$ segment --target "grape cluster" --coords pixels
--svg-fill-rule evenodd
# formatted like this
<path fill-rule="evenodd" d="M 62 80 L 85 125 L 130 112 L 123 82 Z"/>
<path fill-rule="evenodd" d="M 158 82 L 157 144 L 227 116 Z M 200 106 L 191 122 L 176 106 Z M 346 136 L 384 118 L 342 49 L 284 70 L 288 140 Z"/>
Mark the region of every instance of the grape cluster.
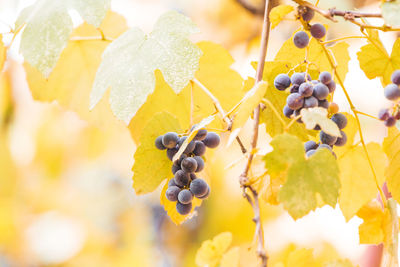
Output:
<path fill-rule="evenodd" d="M 383 121 L 384 121 L 384 123 L 387 127 L 391 127 L 395 125 L 397 120 L 400 120 L 400 105 L 397 101 L 400 97 L 400 70 L 397 70 L 392 73 L 391 79 L 392 83 L 385 87 L 384 92 L 384 94 L 387 99 L 395 102 L 395 105 L 390 109 L 383 109 L 379 111 L 378 118 Z"/>
<path fill-rule="evenodd" d="M 320 145 L 312 141 L 307 142 L 306 149 L 307 156 L 311 156 L 319 148 L 328 148 L 332 150 L 333 145 L 340 146 L 344 146 L 347 140 L 346 134 L 342 131 L 347 124 L 347 119 L 342 113 L 337 113 L 339 109 L 338 105 L 336 103 L 327 101 L 328 95 L 336 90 L 336 83 L 334 82 L 330 73 L 326 71 L 320 73 L 319 80 L 312 80 L 310 75 L 306 75 L 305 73 L 295 73 L 290 77 L 286 74 L 279 74 L 274 81 L 274 85 L 278 90 L 283 91 L 289 88 L 290 92 L 286 100 L 287 104 L 283 107 L 283 114 L 288 118 L 296 117 L 300 115 L 302 108 L 308 108 L 321 107 L 327 109 L 330 114 L 334 114 L 330 119 L 335 122 L 341 131 L 341 137 L 332 136 L 322 131 L 320 131 Z M 315 130 L 321 130 L 318 124 L 314 129 Z M 302 123 L 301 118 L 296 121 Z"/>
<path fill-rule="evenodd" d="M 213 132 L 208 132 L 204 129 L 200 129 L 194 138 L 187 146 L 183 153 L 178 160 L 174 161 L 172 167 L 172 173 L 174 174 L 174 178 L 169 181 L 167 190 L 166 191 L 166 198 L 171 201 L 176 203 L 177 212 L 183 215 L 191 213 L 193 196 L 200 199 L 206 199 L 210 193 L 210 187 L 204 180 L 197 177 L 195 173 L 202 171 L 204 168 L 204 161 L 202 157 L 206 151 L 206 147 L 211 148 L 215 148 L 219 145 L 220 141 L 219 135 Z M 186 136 L 180 137 L 174 132 L 169 132 L 156 138 L 155 143 L 156 148 L 162 150 L 166 149 L 167 157 L 172 161 L 174 156 L 187 138 Z"/>
<path fill-rule="evenodd" d="M 313 19 L 314 15 L 314 11 L 311 9 L 307 7 L 302 6 L 300 9 L 301 17 L 306 24 L 307 22 L 307 26 L 309 31 L 312 37 L 318 39 L 322 39 L 327 34 L 326 29 L 322 24 L 318 23 L 317 23 L 310 25 L 308 23 L 309 22 Z M 298 31 L 293 37 L 293 41 L 295 46 L 301 49 L 302 49 L 308 46 L 310 39 L 308 34 L 304 31 Z"/>

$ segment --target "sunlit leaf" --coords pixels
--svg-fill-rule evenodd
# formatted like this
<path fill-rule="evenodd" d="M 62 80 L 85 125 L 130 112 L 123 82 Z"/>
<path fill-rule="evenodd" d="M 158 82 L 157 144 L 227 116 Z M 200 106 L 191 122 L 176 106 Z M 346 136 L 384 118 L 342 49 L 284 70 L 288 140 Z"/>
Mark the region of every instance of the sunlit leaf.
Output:
<path fill-rule="evenodd" d="M 384 140 L 383 144 L 383 148 L 389 160 L 389 164 L 385 171 L 385 177 L 386 175 L 388 189 L 391 193 L 394 199 L 398 202 L 400 202 L 400 173 L 399 169 L 400 163 L 400 132 L 396 127 L 391 127 L 388 131 L 388 136 Z"/>
<path fill-rule="evenodd" d="M 400 11 L 400 1 L 398 0 L 393 0 L 391 1 L 384 1 L 381 6 L 383 19 L 386 23 L 387 24 L 393 26 L 400 26 L 400 19 L 399 15 Z"/>
<path fill-rule="evenodd" d="M 225 232 L 217 235 L 211 240 L 207 240 L 203 242 L 201 246 L 198 250 L 196 254 L 196 264 L 201 267 L 214 267 L 218 265 L 223 255 L 230 245 L 232 241 L 232 234 L 229 232 Z"/>
<path fill-rule="evenodd" d="M 302 120 L 306 126 L 307 129 L 314 129 L 315 125 L 319 125 L 322 130 L 326 133 L 331 135 L 334 136 L 340 137 L 340 131 L 337 125 L 331 120 L 327 117 L 329 112 L 325 109 L 320 107 L 315 107 L 317 108 L 302 109 L 301 112 Z"/>
<path fill-rule="evenodd" d="M 294 11 L 294 7 L 289 5 L 280 5 L 275 7 L 270 11 L 271 30 L 272 29 L 274 29 L 284 18 L 287 15 L 291 12 Z"/>

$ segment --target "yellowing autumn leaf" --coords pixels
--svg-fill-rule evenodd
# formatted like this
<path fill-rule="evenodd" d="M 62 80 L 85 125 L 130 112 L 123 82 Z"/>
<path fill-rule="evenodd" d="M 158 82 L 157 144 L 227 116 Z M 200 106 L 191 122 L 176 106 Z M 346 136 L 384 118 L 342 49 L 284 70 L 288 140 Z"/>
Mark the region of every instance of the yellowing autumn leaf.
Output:
<path fill-rule="evenodd" d="M 70 40 L 66 48 L 62 53 L 58 62 L 48 79 L 43 78 L 41 73 L 27 63 L 24 64 L 27 79 L 32 95 L 35 100 L 49 102 L 56 101 L 65 108 L 77 112 L 80 117 L 102 128 L 108 128 L 112 125 L 118 125 L 110 109 L 108 102 L 104 99 L 91 111 L 88 110 L 90 92 L 95 76 L 97 69 L 100 64 L 102 53 L 109 43 L 101 40 L 92 40 L 78 41 Z M 126 23 L 123 17 L 114 13 L 109 12 L 100 26 L 104 34 L 112 38 L 116 38 L 127 29 Z M 75 30 L 72 39 L 78 36 L 99 37 L 99 31 L 93 26 L 85 23 Z"/>
<path fill-rule="evenodd" d="M 144 129 L 138 146 L 134 156 L 134 164 L 132 169 L 133 173 L 133 187 L 135 190 L 136 194 L 142 194 L 151 192 L 157 188 L 161 182 L 170 176 L 172 176 L 171 172 L 172 162 L 167 158 L 165 149 L 164 151 L 158 150 L 155 146 L 155 139 L 159 136 L 171 131 L 180 132 L 181 130 L 178 119 L 168 113 L 164 112 L 155 114 L 153 118 L 148 123 Z"/>
<path fill-rule="evenodd" d="M 179 94 L 175 94 L 171 87 L 165 82 L 160 72 L 156 70 L 156 85 L 154 93 L 149 96 L 145 104 L 141 107 L 133 118 L 129 126 L 134 141 L 137 142 L 144 125 L 156 112 L 166 111 L 177 116 L 182 127 L 189 127 L 184 130 L 189 130 L 190 117 L 191 111 L 191 99 L 193 99 L 193 121 L 200 121 L 205 118 L 216 112 L 215 106 L 209 96 L 204 93 L 197 85 L 194 85 L 192 90 L 191 84 L 183 89 Z M 197 44 L 204 54 L 200 59 L 200 64 L 199 69 L 196 73 L 196 77 L 219 101 L 223 109 L 227 111 L 233 108 L 242 98 L 245 92 L 242 89 L 243 78 L 230 67 L 234 61 L 228 51 L 221 46 L 210 42 L 201 42 Z M 217 119 L 210 124 L 211 127 L 221 128 L 224 125 Z M 226 88 L 229 88 L 229 93 L 226 93 Z M 191 90 L 193 94 L 193 98 L 191 98 Z"/>
<path fill-rule="evenodd" d="M 220 267 L 239 267 L 240 265 L 240 248 L 238 247 L 234 247 L 230 249 L 224 254 L 223 253 L 220 263 Z"/>
<path fill-rule="evenodd" d="M 340 137 L 340 131 L 336 124 L 326 116 L 328 116 L 328 112 L 326 109 L 319 107 L 315 107 L 317 108 L 302 109 L 301 112 L 302 120 L 306 126 L 307 129 L 314 129 L 315 125 L 319 125 L 322 130 L 330 135 Z"/>
<path fill-rule="evenodd" d="M 357 215 L 365 221 L 359 226 L 359 230 L 360 242 L 362 244 L 381 244 L 384 240 L 384 230 L 383 226 L 385 213 L 381 205 L 377 200 L 373 200 L 364 206 L 357 212 Z"/>
<path fill-rule="evenodd" d="M 366 204 L 378 194 L 378 189 L 374 177 L 364 150 L 360 145 L 356 147 L 351 147 L 339 157 L 340 177 L 341 184 L 342 186 L 340 191 L 339 202 L 340 207 L 346 220 L 350 220 L 362 206 Z M 368 143 L 367 148 L 370 157 L 378 180 L 379 186 L 382 186 L 385 179 L 384 176 L 384 171 L 387 164 L 387 160 L 380 145 L 376 143 Z"/>
<path fill-rule="evenodd" d="M 294 7 L 289 5 L 280 5 L 275 7 L 270 11 L 271 30 L 272 29 L 274 29 L 284 18 L 287 15 L 291 12 L 294 11 Z"/>
<path fill-rule="evenodd" d="M 399 170 L 400 162 L 400 131 L 395 127 L 391 127 L 388 131 L 388 136 L 384 139 L 383 146 L 384 151 L 388 157 L 389 163 L 385 171 L 385 177 L 386 175 L 388 189 L 391 193 L 394 199 L 398 202 L 400 202 L 400 174 Z"/>
<path fill-rule="evenodd" d="M 364 45 L 361 49 L 357 54 L 358 59 L 360 64 L 360 67 L 368 78 L 371 79 L 378 77 L 382 78 L 382 84 L 385 86 L 391 82 L 390 78 L 393 71 L 400 68 L 400 38 L 397 39 L 393 46 L 391 55 L 388 54 L 379 37 L 378 31 L 374 30 L 367 30 L 368 38 L 368 44 Z"/>
<path fill-rule="evenodd" d="M 197 33 L 198 29 L 190 19 L 175 11 L 171 11 L 161 16 L 156 23 L 152 32 L 147 35 L 137 28 L 130 29 L 110 44 L 104 52 L 102 58 L 102 62 L 97 72 L 90 98 L 90 109 L 93 109 L 103 96 L 107 89 L 111 87 L 109 103 L 115 115 L 128 124 L 137 111 L 145 102 L 149 94 L 153 93 L 155 86 L 154 70 L 159 69 L 162 73 L 165 80 L 178 94 L 194 76 L 199 66 L 199 61 L 201 54 L 201 50 L 187 38 L 189 34 Z"/>
<path fill-rule="evenodd" d="M 183 222 L 188 219 L 192 217 L 194 213 L 193 212 L 195 208 L 201 205 L 202 201 L 202 200 L 197 198 L 193 198 L 192 204 L 192 208 L 191 212 L 187 215 L 182 215 L 177 212 L 176 207 L 176 203 L 178 202 L 173 202 L 167 199 L 166 196 L 166 191 L 168 188 L 168 181 L 170 180 L 167 180 L 162 189 L 160 197 L 160 203 L 164 208 L 171 220 L 177 225 L 181 224 Z"/>
<path fill-rule="evenodd" d="M 392 1 L 388 1 L 382 2 L 381 8 L 382 10 L 382 15 L 384 20 L 386 24 L 393 26 L 400 26 L 400 19 L 399 15 L 400 11 L 400 0 L 396 0 Z"/>
<path fill-rule="evenodd" d="M 195 260 L 197 265 L 201 267 L 214 267 L 218 265 L 223 255 L 230 245 L 232 241 L 232 234 L 229 232 L 224 232 L 216 236 L 211 240 L 207 240 L 203 242 L 201 246 L 198 250 L 196 254 L 196 258 Z"/>
<path fill-rule="evenodd" d="M 78 12 L 82 18 L 95 27 L 99 27 L 101 22 L 104 18 L 110 6 L 110 0 L 91 0 L 87 1 L 77 0 L 66 1 L 60 0 L 38 0 L 35 4 L 28 7 L 21 11 L 16 23 L 16 29 L 26 25 L 22 35 L 20 50 L 26 61 L 36 68 L 47 78 L 56 64 L 62 51 L 66 46 L 70 35 L 73 29 L 73 25 L 72 20 L 68 12 L 73 9 Z"/>

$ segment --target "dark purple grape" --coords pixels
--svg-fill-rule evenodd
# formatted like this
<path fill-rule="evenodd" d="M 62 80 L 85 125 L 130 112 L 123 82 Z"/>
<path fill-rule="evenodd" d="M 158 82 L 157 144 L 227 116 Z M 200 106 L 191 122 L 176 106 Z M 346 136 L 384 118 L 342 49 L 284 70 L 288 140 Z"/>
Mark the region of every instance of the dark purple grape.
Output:
<path fill-rule="evenodd" d="M 329 93 L 331 93 L 335 91 L 336 87 L 336 84 L 333 80 L 331 81 L 327 84 L 326 84 L 329 90 Z"/>
<path fill-rule="evenodd" d="M 292 85 L 290 89 L 290 93 L 297 93 L 299 90 L 299 85 L 295 84 L 293 85 Z"/>
<path fill-rule="evenodd" d="M 294 94 L 290 94 L 287 98 L 287 103 L 288 107 L 294 110 L 298 110 L 299 109 L 303 106 L 304 102 L 304 100 L 303 96 L 298 93 L 292 93 Z"/>
<path fill-rule="evenodd" d="M 394 116 L 396 120 L 400 120 L 400 113 L 398 110 L 395 115 L 394 113 Z"/>
<path fill-rule="evenodd" d="M 346 132 L 340 131 L 341 135 L 341 137 L 338 137 L 336 142 L 335 143 L 336 146 L 344 146 L 346 144 L 347 140 L 347 135 L 344 133 Z"/>
<path fill-rule="evenodd" d="M 172 161 L 172 160 L 174 156 L 178 151 L 179 149 L 175 147 L 176 148 L 168 148 L 166 153 L 168 158 Z"/>
<path fill-rule="evenodd" d="M 300 31 L 296 33 L 293 38 L 293 43 L 294 41 L 295 46 L 301 49 L 307 47 L 307 46 L 309 43 L 309 37 L 307 33 L 303 31 Z"/>
<path fill-rule="evenodd" d="M 304 7 L 304 11 L 301 16 L 302 16 L 303 20 L 307 22 L 311 21 L 314 16 L 315 13 L 314 10 L 311 9 L 307 7 Z"/>
<path fill-rule="evenodd" d="M 193 158 L 192 157 L 188 157 L 184 159 L 181 164 L 181 168 L 184 172 L 189 173 L 195 172 L 198 166 L 197 165 L 197 161 Z"/>
<path fill-rule="evenodd" d="M 304 148 L 306 152 L 313 149 L 317 149 L 318 148 L 318 144 L 314 141 L 308 141 L 304 144 Z"/>
<path fill-rule="evenodd" d="M 305 98 L 304 104 L 304 108 L 310 108 L 317 107 L 319 103 L 317 99 L 317 98 L 313 97 L 315 96 L 311 96 L 307 98 Z"/>
<path fill-rule="evenodd" d="M 207 191 L 203 196 L 199 196 L 196 198 L 200 199 L 204 199 L 208 198 L 209 195 L 211 191 L 209 186 L 207 187 Z"/>
<path fill-rule="evenodd" d="M 310 31 L 311 34 L 314 38 L 319 39 L 323 38 L 326 34 L 326 30 L 324 26 L 322 24 L 316 23 L 311 26 Z"/>
<path fill-rule="evenodd" d="M 193 151 L 193 154 L 197 156 L 201 156 L 205 154 L 206 150 L 206 147 L 202 141 L 195 141 L 195 147 Z"/>
<path fill-rule="evenodd" d="M 190 178 L 189 173 L 186 172 L 182 170 L 178 170 L 175 174 L 174 179 L 174 181 L 177 186 L 182 187 L 186 186 L 189 182 Z"/>
<path fill-rule="evenodd" d="M 274 81 L 274 84 L 275 88 L 282 91 L 287 89 L 290 85 L 291 84 L 290 77 L 286 74 L 280 74 L 278 75 L 277 75 Z"/>
<path fill-rule="evenodd" d="M 330 150 L 328 151 L 332 151 L 332 147 L 330 145 L 324 144 L 320 144 L 317 149 L 319 150 L 320 149 L 325 149 L 323 148 Z"/>
<path fill-rule="evenodd" d="M 178 199 L 178 195 L 180 194 L 181 190 L 179 187 L 175 186 L 170 186 L 166 191 L 166 198 L 170 201 L 177 201 Z"/>
<path fill-rule="evenodd" d="M 383 109 L 381 110 L 380 110 L 378 114 L 378 118 L 383 121 L 386 121 L 390 116 L 389 110 L 387 109 Z"/>
<path fill-rule="evenodd" d="M 195 173 L 190 173 L 190 177 L 191 181 L 195 180 L 197 177 Z"/>
<path fill-rule="evenodd" d="M 344 115 L 340 113 L 335 113 L 337 114 L 334 114 L 331 118 L 332 121 L 336 123 L 339 129 L 344 129 L 346 126 L 348 122 L 348 121 L 345 115 Z"/>
<path fill-rule="evenodd" d="M 394 126 L 396 123 L 396 119 L 392 116 L 391 116 L 384 122 L 385 126 L 390 127 Z"/>
<path fill-rule="evenodd" d="M 208 185 L 203 179 L 198 178 L 198 179 L 193 180 L 190 185 L 190 191 L 197 197 L 202 196 L 207 193 Z"/>
<path fill-rule="evenodd" d="M 289 105 L 285 105 L 283 109 L 283 113 L 285 117 L 290 118 L 294 111 L 287 106 Z"/>
<path fill-rule="evenodd" d="M 317 83 L 314 87 L 313 96 L 317 98 L 318 100 L 322 100 L 326 99 L 329 94 L 329 90 L 327 86 L 321 83 Z"/>
<path fill-rule="evenodd" d="M 208 132 L 208 133 L 205 139 L 202 141 L 207 147 L 212 148 L 216 148 L 220 143 L 220 139 L 219 135 L 213 132 Z"/>
<path fill-rule="evenodd" d="M 177 197 L 178 197 L 178 201 L 183 204 L 187 204 L 191 203 L 193 198 L 193 194 L 188 189 L 184 189 L 180 191 Z"/>
<path fill-rule="evenodd" d="M 330 73 L 326 71 L 324 71 L 320 73 L 319 78 L 320 82 L 326 85 L 330 83 L 332 81 L 332 77 Z"/>
<path fill-rule="evenodd" d="M 205 165 L 204 163 L 204 159 L 203 161 L 202 157 L 198 156 L 196 156 L 192 158 L 195 159 L 197 163 L 197 167 L 195 171 L 195 172 L 199 172 L 203 170 Z"/>
<path fill-rule="evenodd" d="M 179 136 L 174 132 L 169 132 L 165 134 L 162 139 L 162 144 L 167 148 L 175 148 L 179 140 Z"/>
<path fill-rule="evenodd" d="M 294 73 L 291 77 L 291 83 L 294 85 L 300 85 L 305 82 L 305 73 Z"/>
<path fill-rule="evenodd" d="M 185 215 L 189 214 L 192 208 L 192 203 L 187 204 L 183 204 L 179 202 L 177 202 L 176 207 L 177 210 L 179 214 L 184 215 Z"/>
<path fill-rule="evenodd" d="M 393 100 L 391 101 L 397 100 L 400 96 L 400 89 L 398 85 L 394 84 L 389 84 L 389 85 L 385 87 L 384 92 L 385 97 L 389 100 Z"/>
<path fill-rule="evenodd" d="M 316 153 L 317 150 L 316 149 L 312 149 L 306 152 L 306 157 L 308 158 L 312 156 L 312 155 Z"/>
<path fill-rule="evenodd" d="M 177 162 L 173 162 L 175 163 L 173 164 L 171 169 L 173 174 L 175 175 L 175 174 L 179 169 L 180 171 L 180 166 Z"/>
<path fill-rule="evenodd" d="M 395 84 L 399 86 L 400 86 L 400 70 L 397 70 L 393 72 L 391 76 L 391 81 Z"/>
<path fill-rule="evenodd" d="M 318 105 L 320 107 L 324 107 L 322 108 L 328 109 L 330 104 L 329 103 L 326 99 L 322 100 L 317 101 L 319 102 Z"/>
<path fill-rule="evenodd" d="M 205 129 L 199 129 L 197 133 L 193 139 L 193 140 L 197 140 L 199 141 L 203 140 L 206 136 L 207 134 L 207 130 Z M 193 131 L 194 127 L 193 126 L 191 130 Z"/>
<path fill-rule="evenodd" d="M 299 117 L 297 116 L 301 115 L 301 109 L 297 109 L 299 110 L 295 110 L 294 113 L 294 117 Z M 295 121 L 298 123 L 302 123 L 303 122 L 301 118 L 300 118 Z"/>
<path fill-rule="evenodd" d="M 299 88 L 299 94 L 300 94 L 305 97 L 308 97 L 312 95 L 313 93 L 313 85 L 311 83 L 305 82 L 301 84 Z"/>
<path fill-rule="evenodd" d="M 195 147 L 195 141 L 190 141 L 192 142 L 189 142 L 185 150 L 184 151 L 185 154 L 189 154 L 192 153 Z M 187 138 L 186 136 L 182 137 L 181 137 L 178 142 L 178 147 L 181 147 L 184 142 Z"/>
<path fill-rule="evenodd" d="M 338 137 L 332 136 L 322 131 L 320 133 L 320 139 L 323 144 L 332 145 L 336 144 L 337 138 Z"/>
<path fill-rule="evenodd" d="M 177 186 L 173 178 L 170 180 L 169 179 L 168 186 L 168 187 L 175 186 Z"/>
<path fill-rule="evenodd" d="M 166 148 L 163 144 L 162 142 L 163 136 L 158 136 L 155 141 L 155 145 L 157 149 L 161 150 L 165 150 Z"/>

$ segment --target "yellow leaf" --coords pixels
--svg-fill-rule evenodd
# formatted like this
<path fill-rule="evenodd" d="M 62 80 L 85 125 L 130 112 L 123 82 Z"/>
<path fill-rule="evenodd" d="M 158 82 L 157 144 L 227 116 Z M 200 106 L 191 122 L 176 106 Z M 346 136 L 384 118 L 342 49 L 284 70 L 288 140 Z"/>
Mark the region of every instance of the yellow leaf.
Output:
<path fill-rule="evenodd" d="M 384 223 L 384 218 L 385 214 L 380 203 L 376 199 L 367 204 L 358 211 L 357 215 L 365 221 L 359 226 L 360 243 L 365 244 L 381 244 L 384 240 L 384 231 L 383 227 Z"/>
<path fill-rule="evenodd" d="M 149 122 L 144 129 L 141 136 L 139 146 L 138 146 L 134 156 L 134 164 L 132 168 L 133 173 L 133 187 L 135 190 L 136 194 L 142 194 L 151 192 L 157 188 L 162 181 L 172 175 L 171 171 L 172 163 L 167 157 L 165 150 L 161 151 L 155 147 L 155 141 L 157 137 L 171 131 L 180 132 L 181 130 L 178 120 L 170 114 L 166 112 L 157 113 Z"/>
<path fill-rule="evenodd" d="M 2 43 L 3 36 L 4 35 L 0 34 L 0 72 L 2 71 L 4 64 L 4 63 L 6 59 L 6 53 L 7 51 L 6 46 L 5 48 L 3 41 Z"/>
<path fill-rule="evenodd" d="M 195 260 L 197 265 L 201 267 L 214 267 L 218 265 L 223 255 L 230 245 L 232 241 L 232 234 L 229 232 L 223 232 L 214 237 L 212 240 L 207 240 L 203 242 L 201 246 L 198 250 L 196 254 L 196 258 Z"/>
<path fill-rule="evenodd" d="M 320 107 L 314 107 L 316 108 L 302 109 L 301 112 L 302 120 L 306 126 L 306 128 L 311 130 L 312 128 L 313 130 L 316 125 L 319 125 L 323 131 L 333 136 L 341 137 L 340 136 L 340 131 L 337 125 L 331 120 L 327 117 L 329 112 L 325 109 Z"/>
<path fill-rule="evenodd" d="M 287 5 L 281 5 L 274 7 L 270 12 L 271 29 L 273 29 L 282 21 L 285 16 L 294 10 L 293 6 Z"/>
<path fill-rule="evenodd" d="M 387 207 L 385 210 L 383 223 L 384 237 L 384 257 L 382 261 L 382 266 L 399 266 L 398 251 L 399 225 L 399 219 L 397 211 L 397 202 L 392 198 L 387 199 Z"/>
<path fill-rule="evenodd" d="M 380 77 L 384 86 L 391 83 L 390 78 L 393 71 L 400 68 L 400 38 L 396 40 L 393 46 L 392 50 L 392 54 L 389 56 L 379 37 L 378 31 L 374 30 L 368 30 L 368 44 L 363 46 L 357 54 L 360 65 L 360 67 L 368 78 L 371 79 L 378 77 Z"/>
<path fill-rule="evenodd" d="M 146 102 L 137 112 L 130 123 L 129 128 L 134 141 L 137 142 L 141 132 L 147 121 L 156 113 L 162 111 L 166 111 L 176 116 L 182 126 L 189 129 L 191 104 L 191 88 L 193 92 L 193 121 L 199 121 L 212 114 L 216 111 L 212 101 L 197 85 L 193 85 L 193 90 L 190 84 L 177 95 L 173 91 L 163 79 L 161 73 L 156 74 L 156 84 L 155 91 L 148 97 Z M 195 76 L 220 102 L 225 111 L 232 109 L 242 98 L 244 94 L 242 87 L 243 80 L 239 74 L 230 68 L 234 61 L 228 51 L 221 46 L 210 42 L 201 42 L 197 44 L 204 54 L 200 59 L 200 66 Z M 214 120 L 209 127 L 224 127 L 220 120 Z M 225 93 L 229 87 L 229 94 Z"/>
<path fill-rule="evenodd" d="M 13 102 L 12 90 L 10 82 L 10 75 L 7 71 L 5 72 L 0 72 L 0 129 L 8 124 L 13 114 L 14 105 Z"/>
<path fill-rule="evenodd" d="M 385 171 L 387 182 L 388 189 L 391 193 L 393 197 L 396 201 L 400 203 L 400 174 L 399 170 L 400 162 L 400 131 L 395 127 L 391 127 L 388 131 L 388 136 L 384 139 L 383 146 L 384 151 L 389 159 L 389 163 Z"/>
<path fill-rule="evenodd" d="M 168 184 L 169 180 L 167 180 L 162 189 L 160 197 L 160 204 L 163 205 L 165 210 L 172 221 L 177 225 L 181 224 L 183 222 L 187 219 L 191 218 L 194 214 L 194 212 L 193 212 L 195 208 L 201 205 L 202 201 L 202 200 L 197 198 L 193 198 L 192 204 L 192 208 L 191 212 L 187 215 L 182 215 L 177 212 L 176 207 L 176 203 L 178 202 L 173 202 L 167 199 L 166 196 L 166 191 L 168 188 Z"/>
<path fill-rule="evenodd" d="M 340 178 L 342 187 L 339 196 L 339 205 L 346 219 L 349 220 L 355 215 L 360 208 L 374 198 L 375 198 L 378 193 L 377 186 L 364 150 L 361 146 L 353 147 L 354 148 L 349 147 L 348 151 L 344 152 L 342 156 L 339 156 Z M 369 143 L 367 146 L 368 152 L 372 162 L 380 187 L 384 181 L 384 172 L 387 161 L 386 157 L 378 143 Z"/>
<path fill-rule="evenodd" d="M 82 118 L 97 125 L 105 128 L 114 125 L 123 125 L 117 121 L 110 110 L 107 100 L 103 100 L 94 110 L 89 111 L 89 96 L 96 72 L 101 60 L 101 55 L 109 42 L 99 40 L 79 41 L 70 40 L 68 44 L 48 79 L 45 79 L 39 71 L 27 63 L 24 64 L 28 83 L 34 99 L 37 100 L 47 102 L 57 101 L 63 107 L 77 112 Z M 114 13 L 110 12 L 102 23 L 100 27 L 107 36 L 114 38 L 118 36 L 127 29 L 125 21 L 122 17 Z M 85 23 L 75 30 L 72 37 L 83 36 L 89 36 L 99 37 L 99 31 L 93 26 Z"/>
<path fill-rule="evenodd" d="M 240 265 L 240 248 L 238 247 L 233 247 L 230 249 L 224 254 L 223 255 L 220 262 L 220 267 L 239 267 Z"/>

